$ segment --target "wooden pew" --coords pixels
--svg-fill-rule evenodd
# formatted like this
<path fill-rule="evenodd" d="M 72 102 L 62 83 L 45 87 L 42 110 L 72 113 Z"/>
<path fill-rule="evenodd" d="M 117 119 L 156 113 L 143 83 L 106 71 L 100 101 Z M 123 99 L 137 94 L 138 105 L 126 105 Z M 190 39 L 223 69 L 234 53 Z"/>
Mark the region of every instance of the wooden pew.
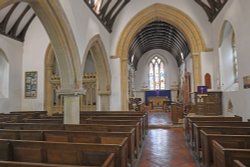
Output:
<path fill-rule="evenodd" d="M 249 142 L 250 140 L 250 136 L 248 135 L 233 135 L 215 134 L 209 134 L 202 130 L 201 131 L 201 138 L 202 156 L 202 162 L 204 167 L 210 167 L 213 163 L 213 147 L 212 140 L 216 140 L 218 142 L 226 142 L 233 146 L 239 142 L 239 143 L 246 144 L 247 139 Z"/>
<path fill-rule="evenodd" d="M 43 119 L 45 118 L 41 119 L 40 118 L 38 119 L 23 119 L 23 122 L 26 123 L 44 123 L 59 124 L 63 124 L 63 119 Z"/>
<path fill-rule="evenodd" d="M 138 121 L 128 120 L 93 120 L 90 119 L 86 120 L 87 125 L 88 124 L 92 124 L 107 125 L 130 125 L 134 126 L 136 133 L 137 134 L 139 134 L 139 136 L 136 136 L 139 141 L 139 146 L 142 146 L 143 139 L 142 135 L 143 137 L 142 130 L 143 132 L 141 125 L 140 127 L 140 123 Z"/>
<path fill-rule="evenodd" d="M 103 119 L 95 119 L 90 118 L 86 119 L 82 119 L 80 123 L 83 124 L 94 124 L 117 125 L 132 125 L 136 126 L 136 131 L 139 131 L 139 135 L 141 142 L 144 138 L 144 132 L 145 130 L 140 121 L 141 120 L 121 120 Z M 24 119 L 24 122 L 27 123 L 42 123 L 47 124 L 45 123 L 54 124 L 63 124 L 63 119 Z"/>
<path fill-rule="evenodd" d="M 126 150 L 127 144 L 127 138 L 123 138 L 125 139 L 119 144 L 95 144 L 87 143 L 89 144 L 81 143 L 66 143 L 52 142 L 36 141 L 14 140 L 7 140 L 1 139 L 0 142 L 1 149 L 0 150 L 0 160 L 6 161 L 11 160 L 11 161 L 32 162 L 44 163 L 53 164 L 59 164 L 80 165 L 97 166 L 101 166 L 110 155 L 112 153 L 114 153 L 114 161 L 115 167 L 127 167 L 127 154 Z"/>
<path fill-rule="evenodd" d="M 66 125 L 63 124 L 51 124 L 47 123 L 49 124 L 37 123 L 0 123 L 0 129 L 9 129 L 26 130 L 64 130 L 64 126 Z"/>
<path fill-rule="evenodd" d="M 5 124 L 0 124 L 0 128 L 3 129 L 27 130 L 55 130 L 62 131 L 60 130 L 73 131 L 92 131 L 100 133 L 121 133 L 121 134 L 117 134 L 117 136 L 122 135 L 122 132 L 123 133 L 132 134 L 129 136 L 128 143 L 129 147 L 128 150 L 130 154 L 129 153 L 130 162 L 133 166 L 134 162 L 134 157 L 138 158 L 138 154 L 140 151 L 139 143 L 140 145 L 140 143 L 138 131 L 136 133 L 134 126 L 126 125 L 104 125 L 100 126 L 99 124 L 79 124 L 81 125 L 75 124 L 66 124 L 62 125 L 56 124 L 42 124 L 36 123 L 38 124 L 32 123 L 3 123 Z M 38 140 L 41 135 L 38 131 L 37 134 L 34 132 L 32 137 L 29 135 L 24 136 L 20 139 L 33 140 Z M 8 133 L 11 133 L 4 138 L 11 138 L 15 139 L 12 137 L 16 135 L 10 132 Z M 133 151 L 135 154 L 134 156 L 132 153 Z M 105 134 L 108 135 L 112 135 L 110 134 Z"/>
<path fill-rule="evenodd" d="M 87 120 L 89 121 L 85 121 L 89 124 L 97 124 L 95 125 L 90 125 L 96 127 L 98 126 L 109 131 L 117 131 L 117 132 L 121 130 L 120 126 L 124 126 L 128 128 L 135 128 L 135 143 L 136 153 L 140 152 L 139 151 L 139 147 L 143 146 L 142 145 L 142 130 L 139 122 L 135 121 L 128 120 L 113 120 L 115 121 L 107 120 Z M 4 124 L 0 124 L 0 128 L 5 129 L 18 129 L 22 130 L 23 129 L 30 130 L 34 129 L 35 130 L 41 129 L 42 130 L 64 130 L 65 128 L 69 130 L 73 130 L 73 126 L 76 131 L 79 125 L 71 125 L 59 124 L 58 125 L 58 120 L 54 121 L 54 119 L 52 119 L 50 124 L 50 119 L 45 119 L 45 122 L 41 119 L 37 120 L 38 119 L 30 119 L 31 121 L 29 122 L 35 122 L 33 123 L 22 123 Z M 117 125 L 115 126 L 111 126 L 105 127 L 108 125 Z M 81 127 L 83 125 L 81 124 L 80 124 Z M 96 129 L 91 128 L 94 130 Z M 71 128 L 71 129 L 68 128 L 72 127 Z M 101 124 L 102 126 L 99 125 Z"/>
<path fill-rule="evenodd" d="M 199 126 L 196 124 L 194 124 L 194 137 L 195 135 L 194 148 L 195 154 L 199 159 L 200 157 L 200 153 L 201 147 L 200 130 L 204 130 L 206 133 L 213 134 L 222 134 L 239 135 L 250 135 L 250 125 L 249 127 L 245 127 L 239 126 L 240 127 L 234 126 L 203 126 Z"/>
<path fill-rule="evenodd" d="M 242 148 L 242 144 L 237 142 L 232 146 L 228 147 L 228 144 L 223 142 L 218 142 L 214 140 L 213 141 L 213 149 L 214 163 L 213 167 L 243 167 L 250 166 L 250 145 L 247 146 L 247 149 L 246 147 Z M 249 138 L 248 141 L 244 141 L 249 144 Z M 235 159 L 238 159 L 236 162 Z M 238 146 L 236 145 L 237 143 L 238 145 Z"/>
<path fill-rule="evenodd" d="M 134 127 L 138 127 L 138 124 L 137 126 L 129 125 L 104 125 L 100 126 L 100 124 L 54 124 L 50 124 L 32 123 L 1 123 L 0 126 L 1 129 L 7 129 L 26 130 L 61 130 L 80 131 L 89 131 L 108 132 L 132 132 L 130 131 L 136 128 Z M 134 146 L 136 153 L 136 157 L 140 149 L 140 141 L 138 128 L 136 132 L 136 130 L 134 132 L 136 133 L 132 136 L 135 136 L 135 146 Z"/>
<path fill-rule="evenodd" d="M 106 159 L 104 163 L 98 166 L 93 166 L 77 165 L 72 165 L 56 164 L 40 163 L 25 162 L 15 161 L 0 161 L 0 167 L 114 167 L 114 155 L 112 152 L 107 159 Z"/>
<path fill-rule="evenodd" d="M 107 132 L 75 131 L 66 131 L 44 130 L 10 130 L 0 129 L 0 139 L 5 139 L 24 140 L 45 141 L 65 142 L 84 143 L 92 143 L 111 144 L 115 144 L 120 142 L 124 137 L 128 137 L 128 156 L 129 162 L 131 165 L 131 167 L 134 167 L 135 163 L 135 159 L 134 138 L 134 132 L 133 134 L 134 129 L 131 130 L 131 132 Z"/>
<path fill-rule="evenodd" d="M 238 160 L 234 160 L 233 165 L 233 167 L 248 167 L 240 161 Z M 216 146 L 215 145 L 215 147 L 216 147 Z"/>
<path fill-rule="evenodd" d="M 81 111 L 80 114 L 82 116 L 142 116 L 142 118 L 146 120 L 144 120 L 145 124 L 147 130 L 148 128 L 148 114 L 147 112 L 143 112 L 127 111 Z M 63 113 L 54 113 L 56 114 L 52 114 L 55 116 L 63 116 Z"/>
<path fill-rule="evenodd" d="M 27 116 L 31 118 L 39 118 L 43 116 L 47 115 L 47 111 L 11 111 L 10 114 L 19 115 L 23 115 Z"/>
<path fill-rule="evenodd" d="M 103 119 L 99 120 L 87 119 L 83 121 L 80 123 L 87 124 L 98 124 L 103 126 L 104 125 L 129 125 L 134 126 L 136 135 L 136 139 L 139 144 L 139 146 L 142 146 L 143 138 L 144 134 L 143 133 L 143 128 L 140 123 L 139 121 L 133 120 L 101 120 Z M 63 119 L 28 119 L 24 121 L 27 123 L 36 123 L 51 124 L 62 124 Z"/>
<path fill-rule="evenodd" d="M 190 132 L 191 139 L 190 142 L 191 147 L 193 148 L 194 144 L 195 136 L 195 134 L 197 131 L 194 126 L 196 124 L 198 126 L 243 126 L 247 127 L 250 126 L 250 123 L 249 122 L 233 121 L 203 121 L 199 122 L 195 122 L 192 124 L 192 128 Z"/>
<path fill-rule="evenodd" d="M 238 116 L 231 117 L 217 116 L 202 116 L 198 117 L 192 116 L 190 116 L 185 118 L 185 125 L 184 123 L 185 130 L 185 134 L 187 141 L 191 141 L 192 139 L 193 125 L 192 127 L 193 123 L 200 122 L 209 121 L 213 122 L 230 121 L 238 121 L 236 122 L 242 121 L 242 117 Z"/>
<path fill-rule="evenodd" d="M 132 138 L 134 135 L 134 146 L 136 158 L 140 150 L 140 145 L 139 132 L 135 130 L 135 126 L 131 125 L 104 125 L 100 126 L 99 124 L 83 124 L 77 125 L 67 124 L 69 125 L 64 125 L 65 130 L 76 131 L 87 131 L 104 132 L 128 132 L 132 133 Z"/>
<path fill-rule="evenodd" d="M 142 135 L 143 139 L 146 134 L 147 129 L 145 120 L 144 116 L 118 116 L 108 115 L 106 114 L 102 116 L 81 116 L 80 119 L 81 124 L 87 123 L 86 119 L 87 120 L 131 120 L 140 122 L 140 126 L 142 127 Z M 42 118 L 41 122 L 45 122 L 56 123 L 57 121 L 57 119 L 59 119 L 63 120 L 63 116 L 50 116 Z M 25 122 L 35 123 L 39 122 L 39 120 L 30 119 Z M 55 121 L 49 121 L 49 119 L 53 120 Z M 59 120 L 58 122 L 60 122 Z M 46 120 L 43 120 L 44 119 Z"/>

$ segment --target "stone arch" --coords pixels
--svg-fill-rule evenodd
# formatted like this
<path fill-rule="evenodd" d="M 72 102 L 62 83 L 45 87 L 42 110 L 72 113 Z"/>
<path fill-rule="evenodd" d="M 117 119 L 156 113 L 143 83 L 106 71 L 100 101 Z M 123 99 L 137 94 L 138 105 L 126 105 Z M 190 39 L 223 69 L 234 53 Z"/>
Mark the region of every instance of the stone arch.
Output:
<path fill-rule="evenodd" d="M 54 114 L 51 112 L 62 112 L 63 110 L 63 106 L 57 107 L 55 107 L 53 103 L 54 99 L 53 100 L 54 96 L 53 94 L 56 92 L 52 92 L 55 90 L 52 84 L 50 83 L 54 81 L 50 80 L 53 78 L 54 74 L 54 67 L 56 59 L 54 50 L 53 49 L 51 44 L 49 44 L 46 51 L 45 56 L 45 61 L 44 86 L 44 109 L 50 114 Z M 59 85 L 60 83 L 60 81 L 53 80 L 56 82 L 58 82 Z"/>
<path fill-rule="evenodd" d="M 111 82 L 111 74 L 107 57 L 107 53 L 105 49 L 104 45 L 101 39 L 100 35 L 95 35 L 89 42 L 86 49 L 83 57 L 84 59 L 82 66 L 82 72 L 84 67 L 88 52 L 90 51 L 94 62 L 96 71 L 97 79 L 97 94 L 99 97 L 99 104 L 97 107 L 98 110 L 104 111 L 108 111 L 109 109 L 110 103 L 109 101 L 111 93 L 111 86 L 110 88 Z"/>
<path fill-rule="evenodd" d="M 40 20 L 46 31 L 49 37 L 57 60 L 60 73 L 61 77 L 61 84 L 60 93 L 69 96 L 64 96 L 64 101 L 66 101 L 64 107 L 64 123 L 74 123 L 78 124 L 80 122 L 79 105 L 79 97 L 75 95 L 83 93 L 81 88 L 82 84 L 82 80 L 80 70 L 80 59 L 75 39 L 69 23 L 62 7 L 59 0 L 55 0 L 51 1 L 43 0 L 0 0 L 0 9 L 1 9 L 13 3 L 20 1 L 27 2 L 32 8 Z"/>
<path fill-rule="evenodd" d="M 68 21 L 60 4 L 59 0 L 48 1 L 40 0 L 1 0 L 0 5 L 0 9 L 1 9 L 15 2 L 22 1 L 27 2 L 31 6 L 42 23 L 48 34 L 57 59 L 60 71 L 62 84 L 62 89 L 79 89 L 81 84 L 81 80 L 79 55 L 74 37 Z"/>
<path fill-rule="evenodd" d="M 131 21 L 127 24 L 122 33 L 119 40 L 116 51 L 116 55 L 119 56 L 121 63 L 121 86 L 122 96 L 121 101 L 122 107 L 121 105 L 122 110 L 128 110 L 128 99 L 127 94 L 128 90 L 127 81 L 127 63 L 128 59 L 127 55 L 128 55 L 129 46 L 136 35 L 138 31 L 151 22 L 156 20 L 160 20 L 168 23 L 174 26 L 181 31 L 187 40 L 190 47 L 191 52 L 193 61 L 194 85 L 195 87 L 201 83 L 201 70 L 200 53 L 206 49 L 205 44 L 198 27 L 191 18 L 181 11 L 173 7 L 163 4 L 158 4 L 158 3 L 150 6 L 143 10 L 133 17 Z"/>

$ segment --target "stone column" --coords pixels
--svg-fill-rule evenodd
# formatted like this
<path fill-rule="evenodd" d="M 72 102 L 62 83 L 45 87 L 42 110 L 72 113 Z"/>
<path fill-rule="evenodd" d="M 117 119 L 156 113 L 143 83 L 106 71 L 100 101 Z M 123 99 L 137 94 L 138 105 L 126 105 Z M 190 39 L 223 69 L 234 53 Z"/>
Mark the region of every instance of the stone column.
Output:
<path fill-rule="evenodd" d="M 80 124 L 80 101 L 79 101 L 80 99 L 78 95 L 74 96 L 75 95 L 66 95 L 68 96 L 64 96 L 64 124 Z"/>
<path fill-rule="evenodd" d="M 109 105 L 110 107 L 110 93 L 99 93 L 100 99 L 100 110 L 103 111 L 109 111 L 110 110 Z"/>
<path fill-rule="evenodd" d="M 194 90 L 196 90 L 197 86 L 201 85 L 202 84 L 201 75 L 201 58 L 200 53 L 192 53 L 193 65 L 193 69 L 194 85 Z"/>
<path fill-rule="evenodd" d="M 128 111 L 128 72 L 127 63 L 127 59 L 121 59 L 121 65 L 120 63 L 121 67 L 121 105 L 122 103 L 121 110 L 124 111 Z"/>
<path fill-rule="evenodd" d="M 57 94 L 62 95 L 64 99 L 64 124 L 80 124 L 80 95 L 87 93 L 85 91 L 85 90 L 80 89 L 76 90 L 72 89 L 63 89 L 59 91 L 58 90 Z"/>

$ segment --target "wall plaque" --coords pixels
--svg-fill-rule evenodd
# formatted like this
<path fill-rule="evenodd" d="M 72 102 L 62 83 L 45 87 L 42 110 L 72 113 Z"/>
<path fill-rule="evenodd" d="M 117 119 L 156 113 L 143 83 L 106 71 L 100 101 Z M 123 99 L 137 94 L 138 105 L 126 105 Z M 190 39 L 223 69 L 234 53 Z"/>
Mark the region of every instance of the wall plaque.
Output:
<path fill-rule="evenodd" d="M 32 71 L 28 72 L 25 72 L 25 98 L 36 98 L 37 96 L 37 77 L 38 79 L 37 71 Z"/>

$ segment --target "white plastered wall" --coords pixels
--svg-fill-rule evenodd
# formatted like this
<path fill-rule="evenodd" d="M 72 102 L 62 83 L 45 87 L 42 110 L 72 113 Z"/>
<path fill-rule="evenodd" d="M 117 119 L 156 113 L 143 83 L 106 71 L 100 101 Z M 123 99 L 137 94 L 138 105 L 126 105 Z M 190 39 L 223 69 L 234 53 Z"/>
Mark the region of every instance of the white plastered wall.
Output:
<path fill-rule="evenodd" d="M 229 0 L 225 7 L 212 24 L 213 26 L 214 54 L 217 58 L 215 63 L 219 65 L 219 51 L 220 37 L 223 23 L 226 19 L 231 23 L 235 31 L 236 47 L 238 59 L 239 73 L 239 91 L 223 92 L 223 115 L 238 115 L 242 116 L 245 120 L 250 118 L 250 105 L 249 101 L 250 97 L 250 89 L 243 89 L 243 77 L 250 75 L 250 68 L 249 63 L 250 59 L 249 55 L 249 51 L 250 35 L 249 37 L 250 21 L 248 17 L 250 14 L 249 8 L 250 4 L 250 1 L 246 0 L 238 1 L 233 0 Z M 230 99 L 233 105 L 233 112 L 228 112 L 228 103 Z M 219 66 L 216 66 L 215 72 L 219 72 Z"/>
<path fill-rule="evenodd" d="M 208 89 L 208 91 L 212 91 L 216 89 L 216 86 L 213 81 L 214 79 L 214 75 L 213 77 L 214 71 L 214 54 L 211 52 L 202 52 L 201 55 L 201 65 L 202 63 L 201 71 L 202 85 L 205 85 L 205 77 L 206 73 L 209 73 L 211 77 L 211 89 Z"/>
<path fill-rule="evenodd" d="M 23 49 L 23 70 L 21 75 L 22 77 L 22 110 L 43 110 L 44 108 L 44 74 L 45 58 L 45 54 L 48 46 L 50 42 L 48 35 L 41 23 L 39 19 L 36 17 L 30 26 L 26 34 Z M 37 71 L 38 76 L 37 89 L 37 97 L 35 98 L 25 98 L 24 93 L 24 88 L 25 72 L 29 72 L 30 71 Z"/>
<path fill-rule="evenodd" d="M 11 111 L 16 111 L 21 110 L 21 106 L 22 86 L 22 54 L 23 50 L 22 47 L 22 43 L 4 36 L 0 35 L 0 47 L 3 52 L 8 60 L 9 66 L 9 93 L 8 97 L 0 98 L 0 107 L 1 113 L 7 113 Z"/>
<path fill-rule="evenodd" d="M 121 105 L 120 103 L 121 93 L 120 88 L 121 90 L 120 83 L 120 63 L 118 59 L 110 59 L 111 53 L 110 55 L 111 39 L 111 35 L 104 27 L 88 7 L 82 0 L 78 0 L 70 1 L 60 0 L 61 3 L 64 9 L 69 21 L 72 28 L 73 33 L 74 33 L 78 48 L 81 58 L 82 69 L 84 69 L 86 58 L 84 56 L 87 51 L 86 49 L 89 42 L 95 35 L 99 34 L 106 50 L 108 58 L 108 62 L 110 66 L 111 76 L 112 81 L 111 82 L 111 87 L 110 106 L 110 110 L 120 110 Z M 100 100 L 98 96 L 97 101 L 97 106 L 99 106 Z"/>
<path fill-rule="evenodd" d="M 118 56 L 120 55 L 115 55 L 116 53 L 116 48 L 120 38 L 120 36 L 122 32 L 131 19 L 137 14 L 144 9 L 156 3 L 165 4 L 166 4 L 173 7 L 178 9 L 183 12 L 191 18 L 199 28 L 200 33 L 201 32 L 202 36 L 204 39 L 207 47 L 210 48 L 212 47 L 212 41 L 211 34 L 213 33 L 211 24 L 207 21 L 207 17 L 206 14 L 202 8 L 197 4 L 193 1 L 181 0 L 176 1 L 170 0 L 142 0 L 144 1 L 138 0 L 134 0 L 130 2 L 132 3 L 128 3 L 118 16 L 115 23 L 114 24 L 113 28 L 113 32 L 111 35 L 111 42 L 110 55 Z M 115 92 L 114 97 L 113 95 L 115 102 L 119 102 L 120 97 L 116 93 L 120 94 L 119 89 L 120 91 L 120 87 L 117 81 L 120 80 L 120 70 L 114 70 L 116 71 L 112 71 L 112 92 L 118 90 L 118 92 Z M 191 61 L 190 69 L 192 70 L 192 63 Z M 117 64 L 110 68 L 117 66 L 119 67 L 119 64 Z M 114 89 L 114 84 L 117 88 L 118 89 Z M 114 79 L 118 79 L 117 80 L 116 82 Z M 119 58 L 118 61 L 115 62 L 119 62 Z M 111 66 L 113 65 L 112 63 Z"/>
<path fill-rule="evenodd" d="M 149 67 L 148 65 L 150 61 L 154 56 L 158 55 L 163 61 L 165 65 L 166 81 L 166 88 L 167 90 L 171 89 L 171 86 L 174 85 L 178 84 L 178 80 L 179 72 L 177 63 L 174 57 L 168 52 L 164 50 L 159 49 L 155 49 L 145 53 L 139 61 L 137 66 L 137 70 L 135 73 L 135 83 L 136 97 L 140 97 L 144 102 L 144 92 L 140 90 L 146 85 L 149 87 L 149 74 L 148 76 Z"/>
<path fill-rule="evenodd" d="M 178 67 L 176 61 L 172 55 L 168 52 L 164 50 L 158 49 L 154 49 L 156 50 L 152 50 L 144 54 L 138 63 L 137 68 L 135 80 L 135 88 L 136 90 L 140 90 L 144 85 L 145 82 L 147 86 L 149 86 L 149 82 L 148 73 L 149 69 L 148 65 L 150 60 L 155 56 L 157 55 L 162 58 L 165 64 L 166 80 L 166 89 L 170 89 L 170 87 L 178 82 L 178 75 L 179 75 L 178 71 Z"/>

